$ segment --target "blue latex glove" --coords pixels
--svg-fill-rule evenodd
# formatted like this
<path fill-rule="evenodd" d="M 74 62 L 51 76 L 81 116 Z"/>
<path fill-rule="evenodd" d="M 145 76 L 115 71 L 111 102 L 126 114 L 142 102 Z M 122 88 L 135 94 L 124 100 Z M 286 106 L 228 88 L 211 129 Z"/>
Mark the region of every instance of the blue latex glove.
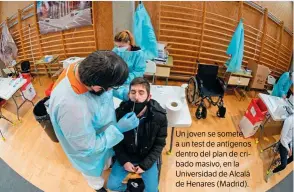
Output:
<path fill-rule="evenodd" d="M 139 125 L 139 120 L 134 112 L 129 112 L 120 119 L 117 124 L 117 127 L 121 133 L 122 133 L 126 132 L 135 128 Z"/>

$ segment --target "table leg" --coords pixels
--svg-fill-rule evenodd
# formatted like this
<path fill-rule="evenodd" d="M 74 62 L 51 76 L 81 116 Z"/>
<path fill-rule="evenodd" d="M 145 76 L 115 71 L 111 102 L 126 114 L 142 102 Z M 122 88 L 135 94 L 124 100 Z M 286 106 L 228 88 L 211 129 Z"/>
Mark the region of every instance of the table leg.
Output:
<path fill-rule="evenodd" d="M 0 120 L 2 118 L 11 123 L 12 124 L 13 124 L 12 121 L 11 121 L 3 115 L 2 116 L 1 105 L 0 108 Z"/>
<path fill-rule="evenodd" d="M 42 84 L 40 79 L 39 72 L 38 68 L 39 64 L 34 64 L 34 69 L 39 82 L 39 85 L 42 86 Z M 45 69 L 46 71 L 46 68 Z M 47 74 L 47 71 L 46 72 Z"/>
<path fill-rule="evenodd" d="M 12 124 L 14 123 L 1 114 L 0 115 L 0 120 L 2 118 L 11 123 Z"/>
<path fill-rule="evenodd" d="M 17 110 L 17 116 L 18 120 L 20 120 L 19 117 L 19 110 L 26 101 L 30 102 L 34 107 L 34 103 L 26 98 L 21 90 L 19 90 L 21 94 L 21 95 L 24 99 L 24 100 L 18 107 L 18 105 L 13 95 L 12 98 L 16 106 Z"/>
<path fill-rule="evenodd" d="M 3 115 L 2 116 L 1 107 L 0 105 L 0 120 L 2 118 L 11 123 L 12 125 L 13 123 L 12 122 Z M 1 129 L 0 131 L 2 138 L 2 140 L 5 141 L 5 137 L 3 135 Z"/>
<path fill-rule="evenodd" d="M 47 65 L 45 64 L 44 63 L 46 74 L 47 72 L 47 76 L 50 77 L 50 74 L 48 72 Z"/>
<path fill-rule="evenodd" d="M 244 101 L 246 98 L 246 90 L 247 86 L 244 86 L 244 90 L 243 95 L 244 93 L 243 98 Z"/>
<path fill-rule="evenodd" d="M 168 78 L 166 78 L 166 85 L 168 85 Z"/>
<path fill-rule="evenodd" d="M 274 143 L 263 149 L 262 148 L 260 152 L 262 153 L 267 150 L 271 148 L 277 144 L 278 143 L 280 142 L 276 142 Z"/>
<path fill-rule="evenodd" d="M 20 92 L 22 96 L 25 100 L 23 103 L 27 101 L 31 103 L 33 107 L 34 105 L 34 103 L 30 100 L 27 99 L 24 95 L 22 91 L 20 89 Z"/>
<path fill-rule="evenodd" d="M 0 131 L 3 141 L 5 141 L 5 137 L 3 135 L 1 129 Z"/>
<path fill-rule="evenodd" d="M 270 118 L 270 115 L 267 115 L 264 121 L 260 126 L 260 130 L 259 137 L 256 142 L 256 143 L 260 143 L 259 142 L 261 139 L 263 134 L 264 128 L 264 127 Z"/>
<path fill-rule="evenodd" d="M 52 73 L 50 64 L 48 65 L 49 71 L 49 75 L 52 80 Z"/>
<path fill-rule="evenodd" d="M 238 91 L 238 86 L 234 87 L 236 88 L 233 88 L 234 93 L 238 101 L 241 101 L 241 97 L 242 97 Z M 240 98 L 237 97 L 240 96 Z"/>
<path fill-rule="evenodd" d="M 19 121 L 19 107 L 13 95 L 12 98 L 16 106 L 17 112 L 17 117 Z"/>
<path fill-rule="evenodd" d="M 171 155 L 172 152 L 173 142 L 174 131 L 175 127 L 172 127 L 171 135 L 170 148 L 168 152 L 166 153 L 169 155 Z"/>

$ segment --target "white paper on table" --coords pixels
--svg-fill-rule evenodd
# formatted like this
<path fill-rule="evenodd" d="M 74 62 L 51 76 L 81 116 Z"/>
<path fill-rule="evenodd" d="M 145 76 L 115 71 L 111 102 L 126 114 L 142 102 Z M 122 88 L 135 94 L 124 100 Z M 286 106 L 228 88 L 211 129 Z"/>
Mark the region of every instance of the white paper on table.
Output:
<path fill-rule="evenodd" d="M 273 99 L 275 98 L 270 97 L 268 98 L 269 104 L 272 106 L 270 108 L 274 109 L 272 110 L 275 111 L 277 107 L 277 102 Z"/>

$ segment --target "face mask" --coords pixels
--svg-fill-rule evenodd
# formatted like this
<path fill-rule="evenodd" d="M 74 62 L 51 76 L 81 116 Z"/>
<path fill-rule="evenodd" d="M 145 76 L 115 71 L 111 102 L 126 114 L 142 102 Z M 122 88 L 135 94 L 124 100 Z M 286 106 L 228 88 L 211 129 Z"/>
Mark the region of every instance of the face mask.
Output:
<path fill-rule="evenodd" d="M 147 98 L 145 101 L 140 103 L 136 102 L 135 104 L 135 108 L 134 106 L 134 102 L 130 100 L 127 101 L 127 105 L 129 110 L 131 111 L 135 110 L 134 111 L 137 116 L 144 108 L 149 102 L 148 100 L 147 102 Z"/>
<path fill-rule="evenodd" d="M 123 52 L 127 51 L 128 47 L 129 46 L 124 46 L 126 47 L 117 47 L 117 49 L 119 52 Z"/>
<path fill-rule="evenodd" d="M 102 90 L 100 90 L 97 92 L 93 90 L 88 91 L 92 94 L 97 95 L 95 96 L 100 96 L 105 92 L 102 88 Z"/>

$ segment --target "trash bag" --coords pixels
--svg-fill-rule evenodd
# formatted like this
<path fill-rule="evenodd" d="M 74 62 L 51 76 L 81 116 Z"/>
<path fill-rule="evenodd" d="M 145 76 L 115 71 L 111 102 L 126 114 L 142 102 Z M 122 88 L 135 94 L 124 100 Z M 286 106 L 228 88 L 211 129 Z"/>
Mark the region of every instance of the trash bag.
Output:
<path fill-rule="evenodd" d="M 157 42 L 153 27 L 149 16 L 147 11 L 144 6 L 143 3 L 140 3 L 137 8 L 134 14 L 134 19 L 133 30 L 136 44 L 141 47 L 141 48 L 144 52 L 145 56 L 145 60 L 150 60 L 158 56 Z"/>
<path fill-rule="evenodd" d="M 57 138 L 52 124 L 50 118 L 49 114 L 47 112 L 45 105 L 46 101 L 49 100 L 49 97 L 45 97 L 45 98 L 39 101 L 35 106 L 33 110 L 33 113 L 35 118 L 40 124 L 44 129 L 46 133 L 53 142 L 59 142 Z"/>

